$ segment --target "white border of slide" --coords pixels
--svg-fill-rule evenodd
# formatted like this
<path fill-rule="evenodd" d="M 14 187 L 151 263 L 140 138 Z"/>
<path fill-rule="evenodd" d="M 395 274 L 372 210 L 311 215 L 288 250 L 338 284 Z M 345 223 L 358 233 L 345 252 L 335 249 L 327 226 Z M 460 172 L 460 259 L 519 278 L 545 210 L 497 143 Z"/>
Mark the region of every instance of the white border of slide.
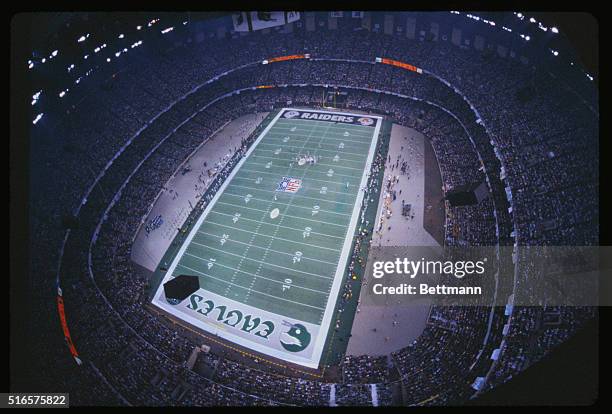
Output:
<path fill-rule="evenodd" d="M 159 285 L 151 303 L 182 320 L 188 319 L 191 324 L 210 333 L 211 327 L 194 318 L 190 318 L 169 304 L 161 297 L 163 293 L 163 284 L 169 280 L 179 262 L 204 220 L 233 178 L 270 129 L 275 125 L 282 114 L 289 110 L 308 112 L 325 113 L 358 117 L 369 117 L 377 120 L 362 177 L 341 253 L 321 324 L 314 343 L 311 357 L 307 359 L 303 357 L 262 345 L 230 333 L 223 331 L 212 332 L 219 336 L 245 347 L 282 360 L 312 368 L 318 368 L 337 300 L 338 294 L 344 280 L 344 272 L 347 264 L 358 219 L 364 196 L 364 190 L 374 157 L 383 118 L 379 116 L 312 109 L 292 108 L 282 108 L 274 118 L 260 134 L 249 150 L 233 169 L 199 218 L 179 250 L 172 263 Z M 241 307 L 248 306 L 239 302 L 235 302 Z"/>

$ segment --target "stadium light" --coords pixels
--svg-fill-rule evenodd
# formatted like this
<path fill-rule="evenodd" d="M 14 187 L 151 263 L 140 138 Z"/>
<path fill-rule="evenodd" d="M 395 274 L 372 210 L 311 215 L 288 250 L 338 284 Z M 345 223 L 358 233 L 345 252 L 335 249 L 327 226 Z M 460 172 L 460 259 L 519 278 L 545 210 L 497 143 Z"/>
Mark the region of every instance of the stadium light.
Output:
<path fill-rule="evenodd" d="M 38 102 L 40 95 L 42 91 L 43 90 L 39 91 L 32 96 L 32 100 L 33 98 L 31 105 L 33 106 Z"/>
<path fill-rule="evenodd" d="M 39 120 L 43 117 L 44 113 L 39 113 L 35 118 L 33 121 L 33 124 L 36 125 Z"/>
<path fill-rule="evenodd" d="M 111 58 L 107 58 L 106 61 L 109 62 L 111 61 Z"/>
<path fill-rule="evenodd" d="M 76 41 L 80 43 L 85 41 L 86 39 L 86 38 L 84 35 L 80 37 L 78 37 L 80 38 Z"/>
<path fill-rule="evenodd" d="M 124 38 L 124 34 L 120 34 L 118 37 L 119 39 L 123 39 Z"/>
<path fill-rule="evenodd" d="M 535 23 L 536 22 L 535 18 L 532 17 L 528 20 L 532 23 Z"/>
<path fill-rule="evenodd" d="M 65 91 L 61 91 L 59 94 L 59 97 L 62 98 L 66 95 L 66 92 Z"/>
<path fill-rule="evenodd" d="M 119 57 L 121 55 L 121 51 L 119 51 L 115 53 L 115 57 Z"/>
<path fill-rule="evenodd" d="M 143 27 L 139 25 L 135 28 L 137 28 L 137 30 L 141 30 L 142 28 Z"/>
<path fill-rule="evenodd" d="M 58 51 L 59 50 L 54 50 L 51 54 L 51 56 L 55 57 L 56 55 L 57 57 Z"/>
<path fill-rule="evenodd" d="M 552 50 L 551 51 L 554 56 L 558 56 L 559 52 L 555 50 L 550 49 Z"/>
<path fill-rule="evenodd" d="M 555 27 L 551 27 L 551 32 L 552 32 L 556 34 L 558 33 L 558 29 Z"/>
<path fill-rule="evenodd" d="M 84 57 L 85 60 L 88 59 L 89 54 L 88 56 L 87 53 Z"/>
<path fill-rule="evenodd" d="M 94 53 L 98 53 L 100 51 L 100 47 L 96 47 L 94 50 Z"/>
<path fill-rule="evenodd" d="M 44 58 L 41 60 L 41 64 L 42 62 L 43 64 L 46 62 L 46 58 Z"/>
<path fill-rule="evenodd" d="M 169 27 L 161 31 L 162 34 L 165 34 L 175 29 L 173 28 L 175 27 Z"/>
<path fill-rule="evenodd" d="M 31 69 L 34 67 L 34 63 L 31 61 L 29 61 L 28 64 L 28 68 Z"/>

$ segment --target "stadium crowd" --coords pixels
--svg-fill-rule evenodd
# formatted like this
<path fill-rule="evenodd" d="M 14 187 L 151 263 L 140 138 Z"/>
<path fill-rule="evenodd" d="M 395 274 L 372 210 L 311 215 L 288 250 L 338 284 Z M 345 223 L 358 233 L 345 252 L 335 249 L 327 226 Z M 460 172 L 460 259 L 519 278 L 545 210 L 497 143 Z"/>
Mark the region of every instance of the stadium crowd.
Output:
<path fill-rule="evenodd" d="M 595 245 L 598 237 L 598 134 L 596 116 L 580 99 L 572 99 L 576 92 L 546 70 L 441 42 L 394 41 L 393 37 L 366 31 L 348 32 L 331 40 L 324 29 L 263 36 L 259 34 L 174 49 L 170 55 L 143 48 L 132 54 L 134 63 L 99 89 L 100 80 L 70 96 L 69 111 L 53 124 L 34 131 L 31 213 L 32 249 L 43 252 L 32 260 L 31 269 L 41 286 L 32 293 L 37 312 L 56 314 L 54 296 L 58 273 L 69 326 L 83 365 L 71 368 L 57 319 L 39 321 L 38 339 L 57 345 L 59 358 L 39 361 L 55 373 L 56 388 L 74 390 L 74 398 L 82 404 L 205 405 L 328 405 L 331 384 L 283 375 L 214 356 L 215 374 L 209 379 L 185 367 L 198 338 L 150 311 L 147 306 L 148 279 L 130 261 L 131 243 L 153 200 L 177 168 L 193 150 L 227 122 L 246 113 L 261 112 L 288 105 L 322 106 L 327 84 L 349 91 L 347 107 L 387 115 L 393 122 L 419 130 L 432 142 L 446 190 L 485 180 L 491 196 L 477 205 L 447 208 L 445 242 L 449 245 Z M 476 390 L 472 385 L 477 377 L 489 377 L 486 388 L 502 383 L 534 362 L 593 316 L 593 309 L 555 309 L 439 306 L 432 308 L 429 325 L 415 343 L 392 354 L 390 368 L 385 358 L 349 357 L 342 366 L 343 382 L 335 385 L 336 405 L 372 405 L 372 384 L 377 384 L 379 405 L 457 403 L 472 397 Z M 372 61 L 379 55 L 413 63 L 449 81 L 452 87 L 432 76 L 372 63 L 309 60 L 260 65 L 262 58 L 305 52 L 318 59 L 337 58 Z M 203 204 L 209 201 L 259 131 L 247 139 L 202 194 Z M 529 290 L 529 280 L 537 275 L 519 261 L 517 280 L 500 280 L 498 293 L 507 297 L 516 289 Z M 525 103 L 514 96 L 526 83 L 538 88 Z M 401 397 L 391 391 L 390 374 L 397 371 Z M 542 321 L 544 313 L 557 312 L 560 323 L 549 324 Z M 514 266 L 511 257 L 501 257 L 499 266 Z M 57 370 L 55 361 L 65 362 L 67 375 Z M 300 85 L 312 85 L 254 89 L 261 85 Z M 406 95 L 409 99 L 375 90 Z M 499 360 L 490 357 L 499 348 Z"/>

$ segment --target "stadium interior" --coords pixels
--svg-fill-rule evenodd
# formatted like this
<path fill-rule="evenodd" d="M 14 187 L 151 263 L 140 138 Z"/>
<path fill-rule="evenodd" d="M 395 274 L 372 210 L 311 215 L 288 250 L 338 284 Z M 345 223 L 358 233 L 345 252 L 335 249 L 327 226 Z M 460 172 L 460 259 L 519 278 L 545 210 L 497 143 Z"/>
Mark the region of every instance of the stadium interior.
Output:
<path fill-rule="evenodd" d="M 322 12 L 117 13 L 60 13 L 31 16 L 31 54 L 21 65 L 32 93 L 29 126 L 29 252 L 30 315 L 37 315 L 27 327 L 37 390 L 70 393 L 71 404 L 114 406 L 445 406 L 473 402 L 531 367 L 597 317 L 595 306 L 519 306 L 512 301 L 519 294 L 528 296 L 541 272 L 530 265 L 521 246 L 597 246 L 599 242 L 599 131 L 598 78 L 586 69 L 560 29 L 528 12 Z M 428 303 L 413 307 L 365 305 L 360 296 L 369 283 L 364 274 L 370 246 L 494 246 L 499 253 L 495 265 L 514 276 L 486 286 L 497 304 L 462 306 Z M 216 323 L 197 307 L 196 299 L 223 308 Z M 179 275 L 189 275 L 176 296 L 163 286 Z M 280 342 L 273 348 L 260 324 L 267 318 Z M 230 306 L 238 320 L 221 322 Z"/>

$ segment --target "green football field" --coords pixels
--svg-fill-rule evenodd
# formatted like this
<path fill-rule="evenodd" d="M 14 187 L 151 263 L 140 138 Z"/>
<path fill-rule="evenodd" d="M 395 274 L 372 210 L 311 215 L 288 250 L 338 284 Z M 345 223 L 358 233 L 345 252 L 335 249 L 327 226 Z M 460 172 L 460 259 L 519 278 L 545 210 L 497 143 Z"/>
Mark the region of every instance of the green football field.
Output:
<path fill-rule="evenodd" d="M 295 110 L 282 110 L 267 127 L 241 162 L 237 165 L 196 223 L 175 258 L 164 280 L 181 275 L 198 276 L 201 291 L 214 294 L 207 303 L 208 309 L 203 311 L 192 296 L 177 315 L 196 315 L 196 319 L 187 320 L 200 326 L 201 321 L 214 325 L 214 332 L 248 346 L 251 340 L 262 341 L 251 336 L 251 320 L 260 325 L 256 310 L 261 310 L 260 316 L 269 320 L 269 332 L 254 334 L 268 340 L 268 333 L 281 334 L 279 330 L 289 320 L 304 322 L 313 337 L 319 357 L 345 272 L 355 229 L 358 224 L 364 185 L 375 148 L 381 120 L 371 116 L 369 127 L 355 122 L 360 116 L 352 116 L 352 123 L 345 123 L 296 118 L 280 117 Z M 156 303 L 174 314 L 173 308 L 162 302 Z M 213 318 L 212 308 L 219 310 L 218 319 Z M 270 342 L 263 341 L 264 347 L 271 347 Z M 274 342 L 282 341 L 281 337 L 274 337 Z M 315 357 L 307 362 L 314 366 Z M 311 111 L 321 115 L 324 111 Z M 245 322 L 240 330 L 239 322 Z"/>
<path fill-rule="evenodd" d="M 269 130 L 229 183 L 197 231 L 175 269 L 174 274 L 194 274 L 200 276 L 200 286 L 204 289 L 239 302 L 285 316 L 317 324 L 321 322 L 336 270 L 373 137 L 373 128 L 354 125 L 341 125 L 325 121 L 285 119 L 280 118 Z M 295 193 L 276 191 L 279 181 L 286 176 L 302 179 L 301 188 Z M 298 165 L 295 157 L 307 154 L 320 157 L 315 165 Z M 280 213 L 274 220 L 270 214 L 277 207 Z"/>

